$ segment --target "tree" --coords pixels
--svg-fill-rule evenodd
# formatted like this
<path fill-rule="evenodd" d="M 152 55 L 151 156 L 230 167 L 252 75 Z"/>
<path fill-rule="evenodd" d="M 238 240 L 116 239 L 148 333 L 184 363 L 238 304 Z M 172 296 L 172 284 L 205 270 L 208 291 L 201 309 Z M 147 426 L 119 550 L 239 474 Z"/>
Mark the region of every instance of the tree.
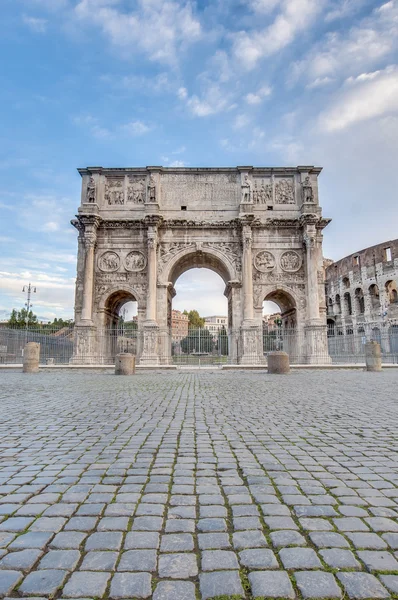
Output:
<path fill-rule="evenodd" d="M 181 340 L 181 349 L 183 353 L 188 354 L 207 353 L 211 353 L 213 349 L 213 338 L 208 329 L 202 329 L 190 329 L 188 336 L 187 336 Z"/>
<path fill-rule="evenodd" d="M 205 319 L 201 317 L 200 316 L 197 310 L 192 310 L 187 313 L 185 310 L 183 314 L 188 314 L 189 322 L 188 327 L 194 329 L 198 329 L 204 327 L 205 323 Z"/>
<path fill-rule="evenodd" d="M 219 354 L 223 356 L 227 356 L 228 354 L 228 335 L 225 326 L 223 325 L 218 334 L 218 350 Z"/>
<path fill-rule="evenodd" d="M 12 310 L 8 324 L 13 327 L 18 328 L 22 328 L 27 326 L 25 325 L 32 326 L 38 324 L 38 320 L 36 315 L 30 309 L 29 314 L 26 308 L 22 308 L 19 312 L 14 309 Z"/>

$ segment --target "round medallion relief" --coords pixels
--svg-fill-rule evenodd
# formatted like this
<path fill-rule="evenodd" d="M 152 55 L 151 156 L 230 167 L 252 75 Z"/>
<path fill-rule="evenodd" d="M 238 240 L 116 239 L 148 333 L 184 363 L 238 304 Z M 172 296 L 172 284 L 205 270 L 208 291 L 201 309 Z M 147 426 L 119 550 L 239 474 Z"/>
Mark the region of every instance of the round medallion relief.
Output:
<path fill-rule="evenodd" d="M 280 260 L 280 265 L 283 271 L 290 272 L 295 272 L 299 270 L 301 265 L 301 258 L 297 252 L 293 251 L 286 251 L 281 255 Z"/>
<path fill-rule="evenodd" d="M 106 272 L 112 272 L 117 271 L 120 265 L 120 259 L 119 255 L 112 251 L 108 251 L 101 255 L 98 261 L 98 265 L 100 270 Z"/>
<path fill-rule="evenodd" d="M 272 271 L 275 267 L 275 260 L 274 255 L 267 251 L 261 251 L 255 256 L 254 263 L 255 266 L 258 271 L 266 273 Z"/>
<path fill-rule="evenodd" d="M 124 265 L 126 270 L 134 272 L 139 271 L 145 268 L 146 264 L 146 259 L 143 253 L 136 251 L 131 251 L 126 257 L 124 261 Z"/>

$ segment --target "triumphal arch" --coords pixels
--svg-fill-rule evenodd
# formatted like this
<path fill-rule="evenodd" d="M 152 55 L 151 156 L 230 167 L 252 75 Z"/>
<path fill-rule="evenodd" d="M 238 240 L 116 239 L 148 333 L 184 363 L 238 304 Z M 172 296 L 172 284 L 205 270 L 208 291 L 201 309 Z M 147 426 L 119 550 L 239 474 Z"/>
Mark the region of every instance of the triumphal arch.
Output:
<path fill-rule="evenodd" d="M 243 166 L 231 168 L 149 167 L 139 168 L 113 168 L 91 167 L 79 170 L 82 177 L 82 196 L 77 218 L 71 222 L 79 230 L 75 310 L 75 334 L 73 363 L 111 363 L 114 358 L 114 349 L 107 336 L 117 325 L 120 306 L 130 299 L 138 303 L 138 330 L 142 339 L 136 350 L 140 365 L 168 364 L 171 359 L 170 340 L 171 310 L 175 282 L 184 271 L 196 267 L 208 267 L 223 277 L 228 304 L 229 359 L 238 364 L 260 364 L 265 360 L 261 341 L 263 300 L 273 300 L 281 307 L 283 326 L 297 332 L 296 352 L 303 363 L 323 363 L 327 354 L 322 243 L 322 230 L 330 221 L 322 217 L 318 194 L 318 177 L 322 168 L 310 166 L 290 168 L 274 168 Z"/>

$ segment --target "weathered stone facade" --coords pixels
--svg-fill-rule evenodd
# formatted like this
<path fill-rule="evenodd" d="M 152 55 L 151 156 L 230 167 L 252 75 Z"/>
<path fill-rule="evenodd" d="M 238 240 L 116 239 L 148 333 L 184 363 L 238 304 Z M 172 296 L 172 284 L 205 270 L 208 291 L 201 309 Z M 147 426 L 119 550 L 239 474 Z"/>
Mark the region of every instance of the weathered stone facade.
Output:
<path fill-rule="evenodd" d="M 352 254 L 326 267 L 325 276 L 327 311 L 327 320 L 330 336 L 339 335 L 348 336 L 363 335 L 363 341 L 373 339 L 381 343 L 383 352 L 398 352 L 398 294 L 397 290 L 398 276 L 398 239 L 382 243 Z"/>
<path fill-rule="evenodd" d="M 231 338 L 230 359 L 243 364 L 263 361 L 263 353 L 255 335 L 262 327 L 262 304 L 265 299 L 277 302 L 281 308 L 284 325 L 310 334 L 301 352 L 308 362 L 319 362 L 317 355 L 326 348 L 326 325 L 322 260 L 322 231 L 329 221 L 323 218 L 319 204 L 317 178 L 322 169 L 311 166 L 292 168 L 172 168 L 154 167 L 123 169 L 92 167 L 78 170 L 82 177 L 82 196 L 77 218 L 72 222 L 79 232 L 75 311 L 76 332 L 74 361 L 92 363 L 113 361 L 114 350 L 96 334 L 115 328 L 120 308 L 128 299 L 138 302 L 138 328 L 143 331 L 142 343 L 137 350 L 141 364 L 156 364 L 169 362 L 171 314 L 175 282 L 184 271 L 194 267 L 206 267 L 215 271 L 224 279 L 229 308 L 228 325 Z"/>

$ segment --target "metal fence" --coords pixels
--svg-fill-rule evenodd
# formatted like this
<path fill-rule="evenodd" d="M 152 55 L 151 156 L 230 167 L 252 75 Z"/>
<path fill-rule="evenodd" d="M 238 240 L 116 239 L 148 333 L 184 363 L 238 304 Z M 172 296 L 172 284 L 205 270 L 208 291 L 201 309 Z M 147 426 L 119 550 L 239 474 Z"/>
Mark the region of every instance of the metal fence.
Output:
<path fill-rule="evenodd" d="M 206 329 L 190 329 L 187 335 L 178 336 L 169 330 L 159 329 L 157 336 L 157 353 L 160 365 L 193 366 L 222 366 L 228 364 L 266 364 L 267 354 L 278 349 L 288 352 L 291 364 L 307 364 L 311 362 L 341 364 L 357 364 L 365 362 L 365 343 L 372 340 L 380 343 L 383 363 L 398 363 L 398 324 L 387 323 L 385 327 L 379 323 L 362 325 L 358 328 L 329 328 L 326 335 L 313 330 L 281 328 L 253 330 L 248 338 L 244 331 L 238 330 L 221 331 L 213 335 Z M 26 343 L 32 341 L 40 343 L 40 364 L 114 364 L 116 353 L 129 352 L 137 356 L 138 365 L 145 347 L 144 330 L 125 327 L 91 330 L 86 335 L 84 343 L 76 344 L 77 328 L 69 327 L 57 329 L 44 326 L 27 329 L 0 327 L 0 364 L 21 364 L 23 359 L 23 349 Z"/>

